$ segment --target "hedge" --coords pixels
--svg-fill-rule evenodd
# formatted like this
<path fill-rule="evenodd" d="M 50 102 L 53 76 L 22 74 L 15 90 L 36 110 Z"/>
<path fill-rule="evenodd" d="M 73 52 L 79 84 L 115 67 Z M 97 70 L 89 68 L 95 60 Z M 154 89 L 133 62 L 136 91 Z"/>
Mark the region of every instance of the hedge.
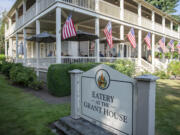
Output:
<path fill-rule="evenodd" d="M 24 68 L 22 64 L 17 64 L 4 61 L 3 60 L 0 71 L 5 75 L 15 84 L 17 84 L 21 86 L 28 87 L 38 90 L 39 89 L 41 89 L 41 82 L 38 81 L 35 71 L 31 68 L 25 67 Z"/>
<path fill-rule="evenodd" d="M 69 96 L 70 94 L 70 76 L 69 71 L 73 70 L 74 69 L 78 69 L 83 71 L 87 71 L 92 68 L 100 64 L 101 63 L 87 63 L 85 64 L 61 64 L 51 65 L 48 70 L 47 79 L 47 83 L 49 92 L 53 95 L 60 97 Z M 134 74 L 135 70 L 134 63 L 130 62 L 132 61 L 123 60 L 119 60 L 114 63 L 103 63 L 107 65 L 108 65 L 122 73 L 127 74 L 125 75 L 131 76 Z"/>
<path fill-rule="evenodd" d="M 5 55 L 0 55 L 0 70 L 1 72 L 2 65 L 5 61 Z"/>
<path fill-rule="evenodd" d="M 168 66 L 168 74 L 176 76 L 180 76 L 180 62 L 176 61 L 172 61 Z"/>

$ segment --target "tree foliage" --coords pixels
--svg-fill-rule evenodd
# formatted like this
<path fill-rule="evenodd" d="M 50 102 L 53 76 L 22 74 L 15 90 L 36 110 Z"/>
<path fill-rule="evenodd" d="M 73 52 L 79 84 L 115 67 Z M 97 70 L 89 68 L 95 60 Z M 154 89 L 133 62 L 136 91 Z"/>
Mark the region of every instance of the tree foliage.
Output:
<path fill-rule="evenodd" d="M 5 46 L 4 43 L 5 45 L 4 41 L 5 39 L 4 35 L 5 31 L 5 24 L 3 20 L 4 17 L 6 13 L 6 11 L 5 11 L 0 14 L 2 14 L 0 20 L 0 54 L 4 54 L 5 50 L 4 51 Z"/>
<path fill-rule="evenodd" d="M 144 0 L 146 1 L 153 5 L 157 8 L 163 11 L 164 12 L 169 14 L 177 12 L 176 11 L 175 9 L 178 5 L 178 3 L 180 0 Z"/>

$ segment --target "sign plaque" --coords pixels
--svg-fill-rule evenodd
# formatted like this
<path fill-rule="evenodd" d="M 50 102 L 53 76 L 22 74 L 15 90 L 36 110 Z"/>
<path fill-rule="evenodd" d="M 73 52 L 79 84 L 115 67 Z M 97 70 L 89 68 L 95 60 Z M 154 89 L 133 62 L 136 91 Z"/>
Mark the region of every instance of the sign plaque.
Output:
<path fill-rule="evenodd" d="M 111 128 L 112 130 L 116 130 L 119 134 L 126 135 L 132 135 L 133 133 L 133 104 L 134 84 L 134 80 L 131 78 L 127 76 L 122 74 L 115 70 L 105 65 L 101 65 L 97 67 L 86 72 L 82 74 L 81 81 L 81 116 L 85 119 L 90 120 L 95 124 L 96 124 Z"/>

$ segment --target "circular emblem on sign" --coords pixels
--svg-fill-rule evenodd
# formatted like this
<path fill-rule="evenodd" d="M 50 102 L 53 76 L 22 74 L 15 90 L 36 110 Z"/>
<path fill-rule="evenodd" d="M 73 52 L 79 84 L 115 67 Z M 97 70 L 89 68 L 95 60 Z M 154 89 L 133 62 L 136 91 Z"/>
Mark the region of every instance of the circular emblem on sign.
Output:
<path fill-rule="evenodd" d="M 109 87 L 110 81 L 110 77 L 107 71 L 103 69 L 102 69 L 98 71 L 97 71 L 95 79 L 97 85 L 101 90 L 105 90 Z"/>

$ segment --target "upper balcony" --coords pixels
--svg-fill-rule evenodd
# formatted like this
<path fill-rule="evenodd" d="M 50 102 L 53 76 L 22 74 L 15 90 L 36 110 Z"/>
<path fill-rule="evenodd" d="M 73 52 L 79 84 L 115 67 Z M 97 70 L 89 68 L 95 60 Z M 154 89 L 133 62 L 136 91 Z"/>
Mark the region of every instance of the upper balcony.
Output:
<path fill-rule="evenodd" d="M 11 26 L 6 33 L 6 36 L 13 33 L 14 31 L 18 29 L 31 20 L 40 13 L 47 9 L 49 7 L 57 1 L 60 1 L 67 4 L 72 5 L 78 6 L 78 7 L 97 12 L 106 16 L 112 17 L 116 19 L 120 19 L 121 10 L 120 5 L 120 1 L 110 0 L 98 0 L 100 1 L 94 0 L 38 0 L 37 4 L 36 0 L 30 0 L 32 1 L 27 1 L 25 10 L 23 7 L 23 3 L 22 2 L 22 6 L 18 6 L 20 7 L 18 11 L 18 17 L 17 22 L 15 18 L 14 20 L 16 21 L 13 21 Z M 142 5 L 141 14 L 141 24 L 140 26 L 146 29 L 153 30 L 159 33 L 169 35 L 179 39 L 179 35 L 177 29 L 175 29 L 177 24 L 174 23 L 173 27 L 170 27 L 170 22 L 167 18 L 165 22 L 166 22 L 165 29 L 163 27 L 163 21 L 162 16 L 157 13 L 155 13 L 154 24 L 154 29 L 152 25 L 153 24 L 152 19 L 152 12 L 151 10 L 146 8 Z M 135 2 L 131 0 L 125 0 L 124 3 L 124 19 L 123 21 L 127 22 L 127 23 L 139 26 L 138 19 L 138 3 Z M 14 15 L 11 17 L 12 21 L 15 15 L 16 17 L 16 13 L 15 12 Z M 97 8 L 97 4 L 98 6 L 100 8 Z"/>

